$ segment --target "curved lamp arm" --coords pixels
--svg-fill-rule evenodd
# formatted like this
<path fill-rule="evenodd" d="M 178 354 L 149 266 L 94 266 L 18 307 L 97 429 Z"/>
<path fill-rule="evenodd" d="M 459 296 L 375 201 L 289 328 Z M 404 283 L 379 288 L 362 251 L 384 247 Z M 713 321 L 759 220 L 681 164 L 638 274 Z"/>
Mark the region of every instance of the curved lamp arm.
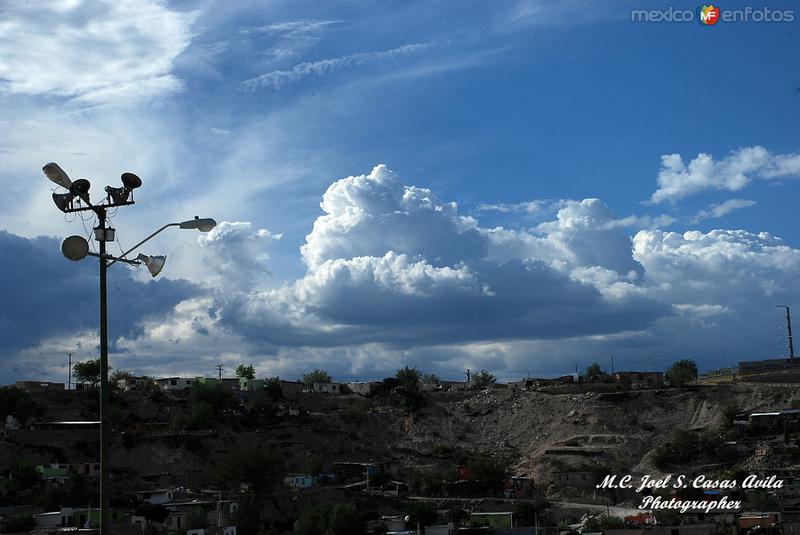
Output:
<path fill-rule="evenodd" d="M 209 218 L 201 219 L 195 216 L 195 219 L 185 221 L 178 223 L 170 223 L 163 226 L 151 234 L 110 262 L 108 266 L 112 265 L 118 261 L 124 261 L 126 256 L 167 228 L 176 226 L 182 229 L 196 229 L 202 232 L 207 232 L 213 229 L 216 225 L 216 220 Z"/>

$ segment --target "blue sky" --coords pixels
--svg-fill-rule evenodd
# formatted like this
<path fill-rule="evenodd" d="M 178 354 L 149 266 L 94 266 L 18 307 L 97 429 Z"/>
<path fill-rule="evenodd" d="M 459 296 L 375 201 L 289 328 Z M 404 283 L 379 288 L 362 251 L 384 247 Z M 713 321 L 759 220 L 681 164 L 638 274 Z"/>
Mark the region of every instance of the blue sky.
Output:
<path fill-rule="evenodd" d="M 0 255 L 15 266 L 1 283 L 7 303 L 0 315 L 2 379 L 66 377 L 66 351 L 86 359 L 97 353 L 95 264 L 70 264 L 57 250 L 61 238 L 88 232 L 93 222 L 65 218 L 53 205 L 41 165 L 56 160 L 73 178 L 90 177 L 96 193 L 126 170 L 143 177 L 136 204 L 114 215 L 121 247 L 129 246 L 163 223 L 197 215 L 216 218 L 221 225 L 207 236 L 181 230 L 159 236 L 144 251 L 169 256 L 158 282 L 122 265 L 112 270 L 112 366 L 150 374 L 210 374 L 216 364 L 254 363 L 260 374 L 293 377 L 320 366 L 342 379 L 382 377 L 407 363 L 454 379 L 466 368 L 492 370 L 501 378 L 562 373 L 614 356 L 618 369 L 662 369 L 677 358 L 694 357 L 703 369 L 786 353 L 779 305 L 799 306 L 800 233 L 795 205 L 800 191 L 800 86 L 799 23 L 637 23 L 630 20 L 637 3 L 519 1 L 497 2 L 178 2 L 67 0 L 30 5 L 12 0 L 0 8 L 0 178 L 6 189 L 0 200 Z M 699 5 L 657 3 L 643 7 L 695 10 Z M 769 2 L 769 10 L 795 10 L 791 2 Z M 722 11 L 764 6 L 726 2 Z"/>

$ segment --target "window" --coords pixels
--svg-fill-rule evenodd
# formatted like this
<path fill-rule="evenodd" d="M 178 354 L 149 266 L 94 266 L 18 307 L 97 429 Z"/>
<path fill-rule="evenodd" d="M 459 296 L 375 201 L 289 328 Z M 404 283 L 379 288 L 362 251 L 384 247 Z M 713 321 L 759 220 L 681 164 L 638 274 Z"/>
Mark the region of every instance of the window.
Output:
<path fill-rule="evenodd" d="M 177 386 L 177 381 L 176 379 L 172 379 L 171 381 L 170 379 L 170 385 L 173 386 Z"/>

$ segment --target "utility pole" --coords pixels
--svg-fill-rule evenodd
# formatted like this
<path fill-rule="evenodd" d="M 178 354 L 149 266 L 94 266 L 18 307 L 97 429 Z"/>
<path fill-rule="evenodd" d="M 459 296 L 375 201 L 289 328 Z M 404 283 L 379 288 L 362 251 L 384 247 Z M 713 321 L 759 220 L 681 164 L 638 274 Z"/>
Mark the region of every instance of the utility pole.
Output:
<path fill-rule="evenodd" d="M 71 385 L 72 365 L 72 353 L 68 353 L 68 386 L 67 390 L 71 390 Z"/>
<path fill-rule="evenodd" d="M 467 369 L 466 372 L 465 371 L 467 381 L 465 382 L 469 383 L 471 378 L 471 374 L 470 369 Z"/>
<path fill-rule="evenodd" d="M 776 308 L 784 308 L 786 312 L 787 330 L 787 334 L 789 353 L 790 358 L 794 358 L 793 339 L 791 326 L 790 307 L 785 305 L 781 305 Z"/>
<path fill-rule="evenodd" d="M 611 356 L 610 354 L 611 366 L 611 373 L 613 376 L 614 372 L 614 358 L 613 353 Z"/>
<path fill-rule="evenodd" d="M 220 364 L 216 366 L 216 367 L 218 371 L 218 377 L 221 382 L 222 376 L 223 364 Z"/>

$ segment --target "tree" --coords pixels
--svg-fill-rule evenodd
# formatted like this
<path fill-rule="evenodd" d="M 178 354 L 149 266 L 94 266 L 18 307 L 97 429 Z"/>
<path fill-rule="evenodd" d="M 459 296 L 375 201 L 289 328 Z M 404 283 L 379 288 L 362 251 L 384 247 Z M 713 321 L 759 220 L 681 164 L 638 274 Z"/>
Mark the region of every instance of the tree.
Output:
<path fill-rule="evenodd" d="M 303 376 L 302 381 L 305 385 L 310 386 L 316 383 L 331 383 L 332 379 L 330 375 L 325 371 L 317 368 L 307 373 Z"/>
<path fill-rule="evenodd" d="M 585 369 L 584 375 L 588 381 L 593 382 L 598 381 L 605 373 L 597 362 L 594 362 Z"/>
<path fill-rule="evenodd" d="M 482 370 L 479 372 L 474 374 L 473 377 L 474 384 L 479 387 L 488 386 L 495 383 L 496 379 L 494 375 L 490 372 L 486 370 Z"/>
<path fill-rule="evenodd" d="M 101 377 L 101 368 L 99 358 L 82 362 L 78 362 L 73 365 L 73 376 L 77 382 L 84 383 L 88 383 L 95 387 L 100 383 Z"/>
<path fill-rule="evenodd" d="M 434 385 L 439 385 L 441 382 L 440 378 L 436 375 L 432 373 L 428 374 L 427 373 L 422 375 L 421 380 L 423 384 Z"/>
<path fill-rule="evenodd" d="M 666 371 L 665 378 L 672 386 L 682 386 L 696 379 L 698 372 L 697 364 L 692 359 L 683 359 L 673 363 L 671 367 Z"/>
<path fill-rule="evenodd" d="M 398 383 L 397 390 L 402 397 L 405 407 L 410 411 L 414 411 L 418 409 L 425 403 L 419 391 L 419 385 L 421 374 L 417 368 L 410 368 L 406 366 L 397 370 L 396 379 Z"/>
<path fill-rule="evenodd" d="M 145 518 L 147 530 L 152 532 L 154 529 L 154 524 L 163 524 L 169 515 L 169 510 L 161 504 L 148 504 L 150 503 L 142 505 L 136 509 L 135 514 L 137 516 L 141 516 Z"/>
<path fill-rule="evenodd" d="M 623 529 L 625 526 L 623 519 L 615 516 L 601 515 L 601 516 L 587 519 L 584 525 L 584 531 L 596 532 L 600 532 L 611 529 Z"/>
<path fill-rule="evenodd" d="M 24 533 L 31 532 L 36 526 L 36 521 L 33 515 L 25 513 L 17 513 L 12 515 L 11 515 L 4 520 L 2 526 L 2 533 Z"/>
<path fill-rule="evenodd" d="M 416 367 L 410 368 L 406 365 L 405 367 L 397 370 L 396 377 L 399 383 L 399 387 L 408 393 L 417 392 L 419 389 L 419 384 L 421 376 L 420 372 Z"/>
<path fill-rule="evenodd" d="M 285 468 L 284 460 L 280 452 L 259 443 L 244 444 L 229 452 L 221 464 L 221 474 L 224 479 L 237 486 L 241 483 L 249 484 L 256 496 L 261 496 L 270 491 L 284 476 Z"/>
<path fill-rule="evenodd" d="M 236 367 L 235 372 L 236 376 L 240 378 L 245 378 L 251 380 L 255 380 L 255 367 L 251 364 L 247 365 L 241 364 Z"/>
<path fill-rule="evenodd" d="M 14 415 L 22 424 L 31 417 L 40 416 L 45 413 L 45 407 L 41 404 L 35 401 L 27 392 L 15 387 L 0 387 L 0 417 L 4 422 L 7 416 Z"/>

